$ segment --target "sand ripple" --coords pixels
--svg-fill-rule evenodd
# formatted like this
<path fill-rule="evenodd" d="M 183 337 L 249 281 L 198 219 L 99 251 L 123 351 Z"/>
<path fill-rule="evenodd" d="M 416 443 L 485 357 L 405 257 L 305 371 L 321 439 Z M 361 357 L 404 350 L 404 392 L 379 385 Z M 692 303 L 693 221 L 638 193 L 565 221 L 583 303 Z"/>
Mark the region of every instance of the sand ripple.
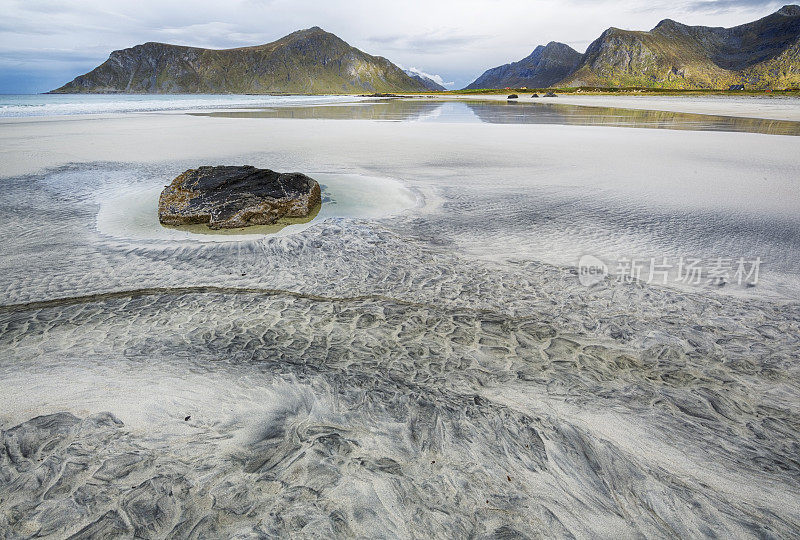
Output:
<path fill-rule="evenodd" d="M 114 239 L 96 231 L 96 190 L 65 190 L 71 174 L 88 175 L 86 170 L 61 170 L 34 192 L 10 180 L 0 205 L 17 217 L 4 238 L 13 249 L 0 274 L 0 377 L 4 387 L 0 412 L 0 532 L 9 537 L 123 534 L 139 537 L 302 536 L 651 537 L 792 537 L 800 528 L 800 377 L 800 305 L 612 282 L 582 288 L 572 269 L 528 260 L 480 260 L 457 248 L 478 235 L 465 224 L 449 228 L 428 214 L 377 220 L 331 218 L 290 237 L 210 244 Z M 446 203 L 471 213 L 460 196 L 444 194 Z M 18 212 L 22 204 L 49 212 L 34 217 Z M 45 214 L 48 227 L 34 226 Z"/>

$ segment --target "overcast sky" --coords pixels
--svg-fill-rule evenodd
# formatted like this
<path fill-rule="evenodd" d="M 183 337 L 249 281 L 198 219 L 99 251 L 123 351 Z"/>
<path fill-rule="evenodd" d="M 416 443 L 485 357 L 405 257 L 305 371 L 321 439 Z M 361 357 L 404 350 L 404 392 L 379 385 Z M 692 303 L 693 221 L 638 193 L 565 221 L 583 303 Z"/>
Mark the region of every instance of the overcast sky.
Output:
<path fill-rule="evenodd" d="M 536 45 L 556 41 L 565 42 L 581 52 L 609 26 L 631 29 L 650 29 L 665 17 L 696 25 L 731 26 L 757 19 L 778 9 L 784 2 L 758 0 L 479 0 L 139 0 L 0 0 L 0 93 L 27 93 L 51 90 L 102 63 L 112 51 L 148 41 L 156 41 L 204 47 L 221 48 L 267 43 L 298 29 L 319 26 L 370 54 L 385 56 L 397 64 L 439 77 L 452 88 L 464 87 L 486 69 L 526 57 Z"/>

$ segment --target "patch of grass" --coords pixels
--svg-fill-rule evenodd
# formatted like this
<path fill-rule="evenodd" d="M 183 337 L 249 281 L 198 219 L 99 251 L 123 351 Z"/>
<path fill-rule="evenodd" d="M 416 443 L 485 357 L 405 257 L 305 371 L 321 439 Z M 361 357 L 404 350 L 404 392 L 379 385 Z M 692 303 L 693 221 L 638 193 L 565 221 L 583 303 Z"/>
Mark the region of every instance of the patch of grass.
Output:
<path fill-rule="evenodd" d="M 701 89 L 661 88 L 633 86 L 631 87 L 581 87 L 559 88 L 514 88 L 492 89 L 458 90 L 453 90 L 438 92 L 404 92 L 408 95 L 499 95 L 515 93 L 521 95 L 537 93 L 541 95 L 547 92 L 553 92 L 557 94 L 574 95 L 685 95 L 746 95 L 762 96 L 766 94 L 779 95 L 800 96 L 800 88 L 794 88 L 767 90 L 748 89 L 731 91 L 722 89 Z"/>

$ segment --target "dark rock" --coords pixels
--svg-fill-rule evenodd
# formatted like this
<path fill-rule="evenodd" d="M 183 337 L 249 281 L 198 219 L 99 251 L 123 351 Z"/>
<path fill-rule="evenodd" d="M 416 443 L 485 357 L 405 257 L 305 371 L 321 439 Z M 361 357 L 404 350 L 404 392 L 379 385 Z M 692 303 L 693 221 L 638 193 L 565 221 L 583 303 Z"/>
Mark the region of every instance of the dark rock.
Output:
<path fill-rule="evenodd" d="M 519 96 L 516 94 L 512 94 L 508 96 L 507 99 L 518 99 Z"/>
<path fill-rule="evenodd" d="M 537 94 L 534 94 L 530 97 L 533 98 L 538 98 L 541 97 Z"/>
<path fill-rule="evenodd" d="M 211 229 L 235 228 L 271 224 L 284 217 L 306 217 L 321 201 L 321 193 L 319 185 L 315 180 L 301 173 L 280 173 L 267 169 L 260 169 L 250 166 L 206 166 L 196 169 L 191 169 L 178 176 L 162 191 L 159 202 L 159 221 L 166 225 L 208 224 Z"/>
<path fill-rule="evenodd" d="M 556 97 L 558 96 L 554 93 L 552 92 L 548 92 L 543 96 L 546 97 Z"/>

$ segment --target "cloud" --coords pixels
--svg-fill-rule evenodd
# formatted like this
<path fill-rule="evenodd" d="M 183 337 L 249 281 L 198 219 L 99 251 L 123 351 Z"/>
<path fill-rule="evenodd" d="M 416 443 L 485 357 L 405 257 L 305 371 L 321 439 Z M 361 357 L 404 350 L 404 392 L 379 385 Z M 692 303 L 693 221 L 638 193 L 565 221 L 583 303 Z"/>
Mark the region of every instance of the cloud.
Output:
<path fill-rule="evenodd" d="M 734 26 L 767 15 L 780 7 L 780 3 L 763 0 L 505 0 L 501 3 L 494 0 L 408 0 L 401 2 L 374 0 L 251 0 L 90 0 L 0 0 L 0 66 L 14 66 L 15 81 L 29 74 L 49 72 L 62 78 L 60 85 L 106 61 L 110 52 L 152 40 L 212 48 L 224 48 L 268 43 L 298 29 L 319 26 L 372 55 L 383 56 L 396 63 L 421 67 L 458 87 L 464 87 L 487 69 L 524 58 L 538 45 L 554 41 L 566 42 L 581 51 L 610 26 L 648 30 L 667 17 L 691 25 Z M 18 87 L 27 89 L 48 77 L 32 77 Z M 6 92 L 12 83 L 3 81 Z"/>
<path fill-rule="evenodd" d="M 14 49 L 10 50 L 0 50 L 0 64 L 16 64 L 31 65 L 39 63 L 55 63 L 78 64 L 95 61 L 98 54 L 103 54 L 103 51 L 78 51 L 67 49 Z"/>
<path fill-rule="evenodd" d="M 459 49 L 473 45 L 489 36 L 477 34 L 464 35 L 453 32 L 439 31 L 432 34 L 396 35 L 373 36 L 366 39 L 371 42 L 380 44 L 394 50 L 421 52 L 428 54 L 435 54 L 449 51 L 453 49 Z"/>
<path fill-rule="evenodd" d="M 669 0 L 654 0 L 646 3 L 631 4 L 631 12 L 640 14 L 655 13 L 672 13 L 664 17 L 678 20 L 682 17 L 733 15 L 737 16 L 752 13 L 758 13 L 762 16 L 776 11 L 784 4 L 786 0 L 683 0 L 679 1 Z M 719 24 L 711 22 L 710 26 L 727 26 L 736 25 L 727 22 Z M 749 22 L 741 19 L 738 23 Z M 687 24 L 692 22 L 687 20 Z"/>
<path fill-rule="evenodd" d="M 771 12 L 780 8 L 783 2 L 777 2 L 773 0 L 699 0 L 689 2 L 686 6 L 687 11 L 694 12 L 712 13 L 713 14 L 726 12 L 732 10 L 763 10 L 766 8 L 775 8 L 767 10 Z"/>
<path fill-rule="evenodd" d="M 199 24 L 193 24 L 185 26 L 160 28 L 155 30 L 156 35 L 163 36 L 159 41 L 209 48 L 220 48 L 244 46 L 262 43 L 265 38 L 262 33 L 242 32 L 238 30 L 235 24 L 217 21 Z"/>
<path fill-rule="evenodd" d="M 454 81 L 449 82 L 445 82 L 441 76 L 437 74 L 430 74 L 423 71 L 413 66 L 406 69 L 421 76 L 432 80 L 438 84 L 445 87 L 451 87 L 455 85 Z"/>

